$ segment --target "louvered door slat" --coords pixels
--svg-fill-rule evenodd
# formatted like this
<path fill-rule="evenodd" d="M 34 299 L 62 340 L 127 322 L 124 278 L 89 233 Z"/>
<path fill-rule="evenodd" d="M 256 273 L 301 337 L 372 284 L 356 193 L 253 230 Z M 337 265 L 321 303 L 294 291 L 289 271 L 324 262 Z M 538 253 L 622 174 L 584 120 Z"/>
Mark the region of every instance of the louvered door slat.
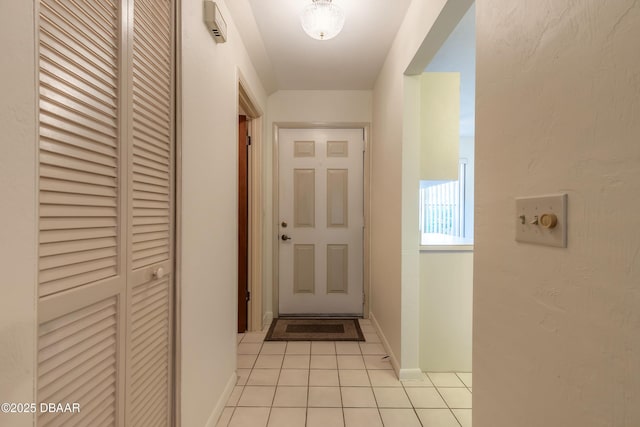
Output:
<path fill-rule="evenodd" d="M 170 289 L 169 282 L 165 280 L 159 282 L 144 284 L 135 289 L 131 298 L 132 302 L 131 316 L 133 328 L 131 332 L 130 358 L 129 358 L 132 388 L 129 396 L 133 407 L 131 420 L 134 425 L 144 426 L 150 416 L 155 416 L 154 411 L 161 410 L 166 411 L 166 404 L 169 382 L 170 323 L 170 313 L 168 309 L 170 302 Z M 167 418 L 166 414 L 162 418 L 164 422 L 156 425 L 165 425 Z"/>
<path fill-rule="evenodd" d="M 92 228 L 88 229 L 66 230 L 61 231 L 59 230 L 45 230 L 40 233 L 40 244 L 59 242 L 70 241 L 85 240 L 97 238 L 113 237 L 117 236 L 115 230 L 108 228 Z"/>
<path fill-rule="evenodd" d="M 134 208 L 157 209 L 167 210 L 171 207 L 168 201 L 157 201 L 142 199 L 136 199 L 133 204 Z"/>
<path fill-rule="evenodd" d="M 59 242 L 54 242 L 41 245 L 41 251 L 40 255 L 43 257 L 58 256 L 65 254 L 84 251 L 89 251 L 103 248 L 116 247 L 117 243 L 117 239 L 114 237 L 105 237 L 103 238 L 95 238 L 79 240 L 63 240 Z"/>
<path fill-rule="evenodd" d="M 145 112 L 140 109 L 135 109 L 135 103 L 134 105 L 134 109 L 137 114 L 135 123 L 134 124 L 134 130 L 137 131 L 139 130 L 145 133 L 155 137 L 161 141 L 169 139 L 169 132 L 165 125 L 161 125 L 159 121 L 154 121 L 145 114 Z M 135 133 L 134 136 L 135 139 Z"/>
<path fill-rule="evenodd" d="M 40 286 L 40 297 L 44 297 L 50 295 L 60 292 L 96 282 L 115 276 L 117 273 L 117 268 L 114 266 L 109 266 L 104 268 L 92 270 L 89 269 L 86 273 L 62 277 L 62 279 L 43 282 Z"/>
<path fill-rule="evenodd" d="M 165 98 L 169 88 L 163 88 L 158 82 L 157 77 L 150 75 L 148 70 L 143 69 L 134 70 L 133 76 L 134 88 L 134 95 L 144 94 L 155 102 L 161 108 L 169 108 L 170 106 L 168 102 Z"/>
<path fill-rule="evenodd" d="M 94 109 L 104 114 L 112 115 L 117 106 L 112 104 L 113 100 L 98 96 L 94 93 L 87 93 L 57 78 L 44 74 L 40 81 L 40 89 L 42 94 L 49 98 L 55 98 L 59 96 L 69 96 L 77 102 Z"/>
<path fill-rule="evenodd" d="M 167 418 L 167 406 L 162 404 L 164 396 L 162 390 L 166 389 L 168 385 L 168 381 L 165 378 L 164 381 L 156 383 L 154 390 L 152 389 L 149 396 L 144 400 L 136 403 L 137 412 L 133 418 L 135 425 L 142 427 L 152 427 L 168 425 Z"/>
<path fill-rule="evenodd" d="M 79 415 L 65 424 L 61 424 L 61 427 L 97 426 L 96 422 L 103 422 L 99 420 L 110 419 L 111 421 L 109 425 L 113 425 L 114 415 L 110 408 L 114 405 L 115 395 L 115 387 L 109 387 L 107 388 L 96 388 L 87 394 L 87 398 L 91 403 L 86 406 L 88 406 L 86 411 L 83 410 Z"/>
<path fill-rule="evenodd" d="M 74 7 L 74 2 L 70 1 L 61 1 L 54 5 L 49 5 L 50 1 L 42 3 L 42 21 L 41 25 L 46 25 L 46 23 L 52 23 L 65 32 L 82 36 L 87 35 L 93 40 L 92 46 L 108 55 L 118 51 L 114 39 L 116 37 L 117 27 L 115 17 L 108 17 L 102 14 L 101 19 L 93 19 L 79 8 Z M 100 13 L 101 8 L 92 8 L 91 5 L 84 2 L 84 8 Z"/>
<path fill-rule="evenodd" d="M 159 110 L 160 107 L 153 105 L 152 101 L 142 97 L 134 96 L 134 112 L 140 117 L 140 123 L 143 123 L 143 119 L 145 125 L 155 129 L 165 135 L 168 135 L 170 131 L 167 124 L 167 117 L 163 116 L 163 111 Z"/>
<path fill-rule="evenodd" d="M 41 28 L 41 42 L 50 49 L 67 58 L 66 59 L 89 72 L 94 73 L 103 80 L 108 81 L 117 78 L 117 72 L 112 66 L 114 58 L 110 53 L 95 48 L 95 42 L 92 50 L 81 39 L 82 35 L 75 29 L 66 32 L 61 28 L 51 23 L 51 22 L 43 18 Z"/>
<path fill-rule="evenodd" d="M 134 166 L 141 166 L 156 170 L 163 172 L 167 170 L 167 165 L 163 165 L 162 163 L 159 163 L 141 156 L 134 156 Z M 135 187 L 136 191 L 141 188 Z M 165 192 L 166 190 L 161 191 Z M 134 171 L 135 173 L 135 168 Z"/>
<path fill-rule="evenodd" d="M 138 200 L 155 200 L 155 198 L 161 198 L 169 186 L 168 180 L 165 180 L 144 174 L 134 173 L 134 180 L 140 187 L 147 186 L 147 188 L 155 188 L 154 192 L 148 191 L 142 191 L 136 192 L 136 198 L 134 199 L 137 207 Z M 140 199 L 137 198 L 139 195 Z M 162 199 L 159 201 L 163 201 Z"/>
<path fill-rule="evenodd" d="M 48 151 L 47 149 L 43 149 L 40 156 L 41 162 L 44 165 L 56 166 L 57 168 L 65 170 L 74 170 L 95 175 L 100 175 L 113 178 L 111 182 L 114 187 L 116 186 L 115 179 L 117 175 L 117 170 L 113 167 L 108 166 L 60 154 Z"/>
<path fill-rule="evenodd" d="M 168 106 L 153 94 L 150 94 L 144 86 L 136 85 L 133 94 L 136 107 L 141 108 L 147 108 L 147 113 L 154 114 L 158 114 L 159 111 L 167 110 Z M 161 117 L 158 119 L 166 122 L 169 119 L 166 117 Z M 150 108 L 145 107 L 148 104 Z"/>
<path fill-rule="evenodd" d="M 87 141 L 86 149 L 101 152 L 101 150 L 115 149 L 117 146 L 117 142 L 112 135 L 106 135 L 98 132 L 96 129 L 84 127 L 72 122 L 66 117 L 55 116 L 46 111 L 41 110 L 40 119 L 41 129 L 44 131 L 43 136 L 52 139 L 57 140 L 60 135 L 60 141 L 66 142 L 66 138 L 74 138 L 74 140 L 83 139 Z"/>
<path fill-rule="evenodd" d="M 172 14 L 171 7 L 174 3 L 165 1 L 166 2 L 147 2 L 140 5 L 145 9 L 152 12 L 158 22 L 163 23 L 170 23 Z M 171 39 L 171 36 L 166 38 Z M 171 32 L 170 28 L 167 29 Z M 170 32 L 166 34 L 172 34 Z"/>
<path fill-rule="evenodd" d="M 170 88 L 165 86 L 162 80 L 162 76 L 159 76 L 155 70 L 144 68 L 140 68 L 133 71 L 135 89 L 134 87 L 134 91 L 148 91 L 155 94 L 155 97 L 159 98 L 161 103 L 166 103 L 161 98 L 168 93 Z M 139 58 L 137 54 L 136 56 L 138 60 L 143 60 L 143 58 Z"/>
<path fill-rule="evenodd" d="M 136 141 L 144 141 L 144 142 L 158 147 L 162 149 L 167 149 L 166 145 L 161 142 L 163 138 L 162 134 L 157 132 L 153 129 L 145 126 L 142 126 L 138 123 L 134 123 L 134 128 Z"/>
<path fill-rule="evenodd" d="M 58 143 L 73 147 L 79 147 L 86 151 L 108 156 L 113 158 L 117 157 L 117 152 L 114 146 L 110 145 L 108 141 L 94 141 L 90 140 L 85 136 L 81 136 L 59 128 L 52 128 L 44 124 L 41 128 L 41 138 L 46 141 L 54 141 Z"/>
<path fill-rule="evenodd" d="M 96 196 L 84 194 L 67 193 L 62 191 L 57 192 L 52 191 L 43 194 L 41 197 L 41 203 L 46 204 L 52 204 L 80 206 L 91 206 L 112 207 L 116 207 L 117 203 L 113 197 L 105 196 Z"/>
<path fill-rule="evenodd" d="M 55 398 L 62 397 L 69 400 L 58 400 L 62 402 L 79 402 L 83 413 L 90 415 L 92 411 L 91 404 L 93 400 L 86 392 L 88 383 L 94 388 L 100 388 L 108 391 L 108 395 L 114 395 L 116 390 L 117 348 L 115 341 L 118 332 L 117 317 L 118 310 L 117 299 L 113 297 L 41 324 L 39 328 L 38 360 L 39 364 L 38 398 L 39 402 L 59 402 Z M 73 422 L 74 414 L 62 414 L 43 412 L 38 414 L 38 426 L 47 427 Z M 90 349 L 111 337 L 112 341 L 92 355 L 85 355 L 82 350 Z M 115 415 L 115 404 L 111 404 L 108 409 Z"/>
<path fill-rule="evenodd" d="M 168 67 L 164 64 L 168 63 L 169 59 L 165 54 L 160 51 L 159 46 L 157 46 L 140 32 L 136 30 L 136 44 L 134 47 L 134 60 L 144 64 L 158 64 L 158 67 L 151 67 L 147 68 L 147 72 L 157 77 L 162 83 L 158 86 L 162 89 L 167 90 L 169 86 L 168 82 L 169 75 L 167 71 Z"/>
<path fill-rule="evenodd" d="M 41 218 L 40 223 L 40 228 L 41 232 L 44 230 L 70 230 L 83 229 L 104 228 L 108 228 L 116 232 L 117 222 L 117 218 Z"/>
<path fill-rule="evenodd" d="M 76 63 L 72 57 L 64 56 L 65 52 L 59 52 L 46 41 L 50 40 L 45 34 L 40 45 L 40 53 L 43 60 L 40 64 L 42 68 L 53 71 L 53 67 L 60 68 L 95 87 L 95 88 L 104 92 L 108 93 L 117 87 L 117 81 L 115 77 L 111 77 L 100 73 L 98 68 L 94 66 L 88 66 L 83 63 Z"/>
<path fill-rule="evenodd" d="M 139 18 L 146 23 L 146 28 L 153 27 L 153 32 L 154 40 L 157 40 L 157 43 L 162 45 L 164 50 L 169 52 L 170 44 L 170 30 L 168 26 L 156 25 L 159 23 L 168 23 L 170 14 L 166 8 L 162 7 L 166 5 L 165 3 L 150 4 L 142 2 L 138 6 Z M 156 8 L 155 5 L 160 6 L 160 8 Z"/>
<path fill-rule="evenodd" d="M 42 385 L 40 389 L 40 396 L 47 402 L 52 402 L 56 399 L 62 399 L 70 397 L 77 397 L 80 391 L 86 384 L 94 381 L 96 372 L 108 371 L 110 376 L 114 374 L 113 363 L 113 359 L 108 352 L 114 352 L 117 346 L 113 345 L 103 353 L 97 354 L 74 366 L 52 372 L 49 379 L 54 382 L 47 385 Z M 45 383 L 45 377 L 42 382 Z"/>
<path fill-rule="evenodd" d="M 48 283 L 53 282 L 60 283 L 60 280 L 67 278 L 73 278 L 74 276 L 85 275 L 89 273 L 110 268 L 113 268 L 114 272 L 117 261 L 116 257 L 110 257 L 106 258 L 88 261 L 87 261 L 55 268 L 47 269 L 41 269 L 40 272 L 41 282 L 46 289 Z"/>
<path fill-rule="evenodd" d="M 137 200 L 147 200 L 164 201 L 168 201 L 169 197 L 165 194 L 152 193 L 139 191 L 135 191 L 133 196 Z"/>
<path fill-rule="evenodd" d="M 113 187 L 109 187 L 78 182 L 57 180 L 41 177 L 40 184 L 40 189 L 71 194 L 108 197 L 112 199 L 117 196 L 117 192 Z"/>
<path fill-rule="evenodd" d="M 117 250 L 114 246 L 113 248 L 104 248 L 91 251 L 86 251 L 79 253 L 75 253 L 63 255 L 59 255 L 42 258 L 40 266 L 41 270 L 44 270 L 62 267 L 68 265 L 72 262 L 76 263 L 107 258 L 113 258 L 117 256 Z"/>
<path fill-rule="evenodd" d="M 164 173 L 168 168 L 170 160 L 168 155 L 163 153 L 157 154 L 154 152 L 146 150 L 139 146 L 135 146 L 133 151 L 134 159 L 135 159 L 134 164 L 141 160 L 147 160 L 156 163 L 158 169 L 164 169 Z"/>
<path fill-rule="evenodd" d="M 134 244 L 142 242 L 163 239 L 168 239 L 169 237 L 168 231 L 164 232 L 147 232 L 134 234 L 133 239 Z"/>
<path fill-rule="evenodd" d="M 169 224 L 169 219 L 164 217 L 134 217 L 133 220 L 133 224 L 136 228 L 137 227 L 141 225 L 162 225 Z"/>
<path fill-rule="evenodd" d="M 41 97 L 40 102 L 40 107 L 41 111 L 45 111 L 52 116 L 66 124 L 72 123 L 72 126 L 78 126 L 96 131 L 106 136 L 117 138 L 116 117 L 109 121 L 103 121 L 101 116 L 97 114 L 92 115 L 92 112 L 82 108 L 75 110 L 72 108 L 73 101 L 69 100 L 68 102 Z"/>
<path fill-rule="evenodd" d="M 145 64 L 149 64 L 154 63 L 158 65 L 158 68 L 153 69 L 156 73 L 166 84 L 161 87 L 170 88 L 170 83 L 168 79 L 171 73 L 171 68 L 169 63 L 171 54 L 167 50 L 167 45 L 161 39 L 159 43 L 155 42 L 153 33 L 155 27 L 146 24 L 141 18 L 135 30 L 136 44 L 133 50 L 134 58 L 140 59 Z M 140 13 L 138 16 L 143 17 Z"/>
<path fill-rule="evenodd" d="M 167 148 L 162 146 L 152 144 L 143 139 L 137 138 L 136 141 L 138 150 L 143 150 L 165 158 L 171 158 L 170 154 Z M 167 179 L 169 178 L 169 174 L 165 171 L 149 170 L 145 170 L 145 168 L 138 165 L 136 172 L 147 174 L 160 177 Z"/>
<path fill-rule="evenodd" d="M 103 390 L 95 390 L 99 391 L 88 396 L 90 399 L 86 411 L 81 411 L 82 417 L 75 418 L 66 423 L 61 425 L 60 427 L 74 426 L 93 426 L 92 419 L 93 419 L 103 416 L 105 409 L 107 409 L 114 405 L 115 401 L 114 396 L 113 389 L 105 389 Z"/>
<path fill-rule="evenodd" d="M 41 76 L 45 76 L 46 82 L 51 82 L 55 85 L 55 81 L 60 81 L 76 90 L 85 94 L 90 94 L 97 99 L 103 104 L 110 105 L 115 101 L 110 95 L 109 90 L 103 90 L 84 77 L 76 74 L 71 70 L 66 69 L 61 65 L 54 62 L 49 58 L 41 56 L 40 69 Z"/>
<path fill-rule="evenodd" d="M 137 229 L 138 232 L 135 235 L 143 236 L 146 233 L 163 232 L 161 233 L 169 233 L 169 226 L 166 224 L 159 224 L 155 225 L 139 225 Z"/>
<path fill-rule="evenodd" d="M 117 183 L 114 177 L 106 176 L 102 176 L 98 174 L 79 170 L 75 170 L 62 167 L 58 167 L 55 165 L 40 164 L 40 176 L 60 181 L 78 182 L 113 188 L 117 188 Z M 50 190 L 53 188 L 48 188 L 46 189 Z"/>
<path fill-rule="evenodd" d="M 167 318 L 166 313 L 152 310 L 143 315 L 138 317 L 137 322 L 144 325 L 139 327 L 131 336 L 132 342 L 140 342 L 146 335 L 151 334 L 159 329 L 166 327 Z M 134 379 L 139 376 L 144 374 L 144 370 L 140 370 L 133 373 L 133 377 Z"/>

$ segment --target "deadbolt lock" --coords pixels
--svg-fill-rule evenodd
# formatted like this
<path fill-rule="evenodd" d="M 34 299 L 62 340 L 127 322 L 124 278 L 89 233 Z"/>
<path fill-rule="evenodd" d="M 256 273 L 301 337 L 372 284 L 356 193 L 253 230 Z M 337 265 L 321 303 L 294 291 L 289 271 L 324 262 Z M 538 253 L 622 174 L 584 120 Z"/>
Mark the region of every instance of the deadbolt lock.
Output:
<path fill-rule="evenodd" d="M 286 221 L 282 221 L 281 225 L 283 228 L 287 228 L 288 225 Z"/>

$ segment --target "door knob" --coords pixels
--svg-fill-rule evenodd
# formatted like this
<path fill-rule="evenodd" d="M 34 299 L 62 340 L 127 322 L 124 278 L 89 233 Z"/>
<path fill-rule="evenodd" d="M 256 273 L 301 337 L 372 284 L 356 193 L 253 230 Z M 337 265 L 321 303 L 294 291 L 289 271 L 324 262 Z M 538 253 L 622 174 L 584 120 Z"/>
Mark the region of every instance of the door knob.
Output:
<path fill-rule="evenodd" d="M 162 267 L 158 267 L 153 273 L 153 278 L 156 279 L 160 279 L 165 276 L 164 275 L 165 273 L 163 268 Z"/>
<path fill-rule="evenodd" d="M 291 237 L 290 237 L 285 234 L 284 233 L 281 237 L 282 241 L 286 241 L 291 240 Z"/>

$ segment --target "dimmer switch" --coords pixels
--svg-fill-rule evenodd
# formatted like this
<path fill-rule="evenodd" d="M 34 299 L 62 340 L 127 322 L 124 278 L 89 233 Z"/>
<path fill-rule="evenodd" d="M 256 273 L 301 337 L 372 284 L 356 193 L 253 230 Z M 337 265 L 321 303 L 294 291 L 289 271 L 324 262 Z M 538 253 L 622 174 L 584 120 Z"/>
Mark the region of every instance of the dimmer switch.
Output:
<path fill-rule="evenodd" d="M 535 197 L 528 197 L 516 198 L 516 211 L 514 217 L 516 232 L 516 241 L 524 243 L 530 243 L 558 247 L 567 247 L 567 194 L 560 194 Z"/>

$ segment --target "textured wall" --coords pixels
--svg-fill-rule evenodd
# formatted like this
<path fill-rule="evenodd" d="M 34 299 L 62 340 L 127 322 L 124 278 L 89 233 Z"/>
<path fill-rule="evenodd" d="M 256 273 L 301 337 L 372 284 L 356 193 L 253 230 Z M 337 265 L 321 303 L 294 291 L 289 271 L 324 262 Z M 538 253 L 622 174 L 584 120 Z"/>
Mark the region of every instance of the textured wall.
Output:
<path fill-rule="evenodd" d="M 636 0 L 549 0 L 539 1 L 477 0 L 476 232 L 474 278 L 474 427 L 640 426 L 640 217 L 640 3 Z M 569 248 L 561 249 L 515 243 L 514 238 L 514 197 L 559 192 L 569 193 Z"/>
<path fill-rule="evenodd" d="M 223 44 L 216 44 L 203 23 L 202 0 L 182 0 L 182 106 L 182 190 L 182 365 L 182 426 L 187 427 L 214 426 L 226 400 L 225 392 L 235 383 L 237 308 L 237 211 L 238 72 L 242 73 L 261 108 L 266 106 L 266 96 L 224 2 L 217 2 L 228 25 L 228 41 Z"/>

